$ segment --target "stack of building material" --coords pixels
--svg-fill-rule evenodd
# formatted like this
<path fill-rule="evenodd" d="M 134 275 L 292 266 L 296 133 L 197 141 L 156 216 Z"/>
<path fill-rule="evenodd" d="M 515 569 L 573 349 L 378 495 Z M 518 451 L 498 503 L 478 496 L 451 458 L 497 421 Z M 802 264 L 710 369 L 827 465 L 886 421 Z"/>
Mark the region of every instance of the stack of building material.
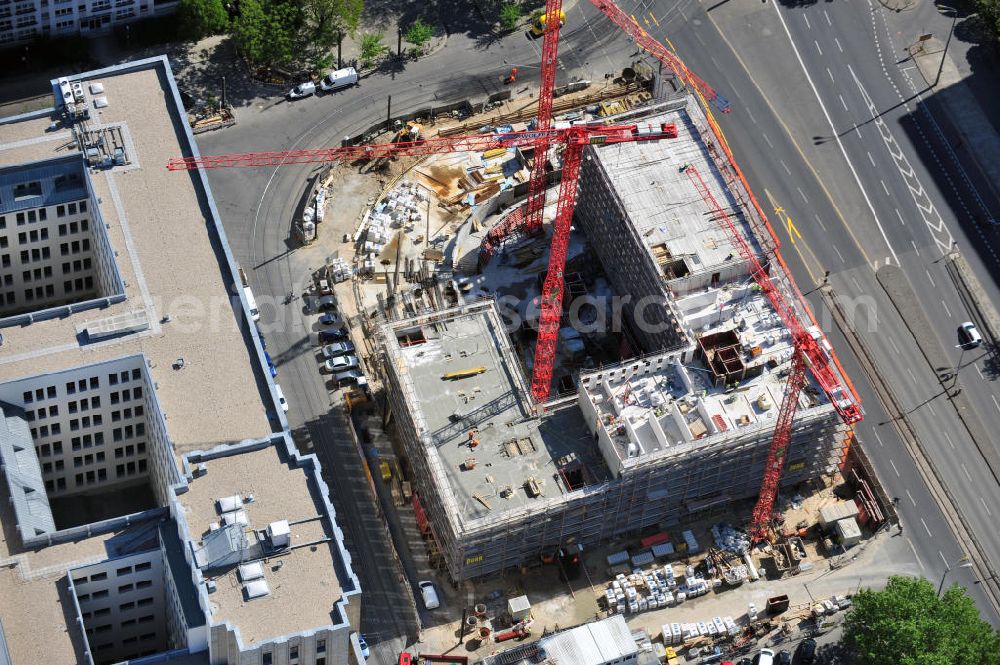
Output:
<path fill-rule="evenodd" d="M 688 553 L 696 553 L 700 551 L 699 545 L 692 531 L 690 530 L 686 530 L 682 532 L 682 536 L 687 546 Z"/>
<path fill-rule="evenodd" d="M 718 548 L 741 555 L 749 549 L 750 543 L 749 538 L 746 533 L 725 523 L 719 523 L 711 527 L 711 532 L 715 543 Z"/>

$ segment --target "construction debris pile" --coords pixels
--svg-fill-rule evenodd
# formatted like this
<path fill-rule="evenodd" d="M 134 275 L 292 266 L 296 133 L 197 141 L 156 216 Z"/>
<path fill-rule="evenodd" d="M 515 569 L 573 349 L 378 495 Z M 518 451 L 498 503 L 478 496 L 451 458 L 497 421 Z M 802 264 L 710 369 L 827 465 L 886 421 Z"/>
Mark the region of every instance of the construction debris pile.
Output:
<path fill-rule="evenodd" d="M 416 223 L 422 219 L 421 207 L 427 200 L 427 196 L 418 185 L 404 180 L 391 190 L 385 198 L 366 213 L 355 237 L 355 241 L 360 243 L 358 254 L 362 261 L 361 268 L 362 272 L 372 272 L 379 255 L 390 241 L 394 229 L 401 229 L 407 232 L 413 231 Z"/>
<path fill-rule="evenodd" d="M 725 523 L 719 523 L 711 527 L 711 533 L 716 545 L 719 549 L 741 555 L 749 549 L 750 545 L 749 536 L 743 531 L 735 528 Z"/>
<path fill-rule="evenodd" d="M 707 637 L 714 638 L 722 636 L 734 637 L 742 631 L 731 616 L 719 617 L 718 616 L 705 621 L 689 623 L 678 623 L 664 624 L 662 628 L 663 644 L 668 645 L 685 643 L 700 637 Z"/>

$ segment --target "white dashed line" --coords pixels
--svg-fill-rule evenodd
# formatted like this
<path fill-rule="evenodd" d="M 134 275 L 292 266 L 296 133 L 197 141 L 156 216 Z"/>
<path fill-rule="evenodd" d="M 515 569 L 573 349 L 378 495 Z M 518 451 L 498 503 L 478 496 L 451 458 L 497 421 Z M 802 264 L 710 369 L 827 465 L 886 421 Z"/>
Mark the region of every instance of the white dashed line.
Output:
<path fill-rule="evenodd" d="M 817 50 L 820 56 L 823 56 L 823 53 L 817 40 L 814 40 L 814 43 Z"/>
<path fill-rule="evenodd" d="M 806 25 L 808 29 L 811 29 L 811 25 L 807 15 L 803 14 L 803 18 Z"/>
<path fill-rule="evenodd" d="M 991 395 L 993 401 L 998 411 L 1000 411 L 1000 402 L 999 404 L 995 395 Z"/>
<path fill-rule="evenodd" d="M 884 444 L 878 434 L 877 430 L 873 430 L 873 434 L 881 447 L 884 447 Z"/>
<path fill-rule="evenodd" d="M 801 188 L 797 187 L 797 190 L 804 202 L 807 204 L 810 203 L 808 199 Z"/>
<path fill-rule="evenodd" d="M 925 273 L 927 276 L 932 286 L 932 287 L 936 288 L 936 284 L 934 280 L 929 271 L 925 269 Z"/>
<path fill-rule="evenodd" d="M 895 354 L 899 355 L 901 353 L 900 352 L 895 342 L 892 337 L 887 337 L 886 339 L 888 340 L 890 344 L 893 348 Z"/>
<path fill-rule="evenodd" d="M 951 317 L 951 313 L 949 308 L 944 300 L 941 301 L 941 302 L 946 313 L 949 318 Z"/>
<path fill-rule="evenodd" d="M 843 53 L 843 49 L 837 37 L 835 37 L 834 40 L 839 50 Z"/>
<path fill-rule="evenodd" d="M 876 163 L 871 153 L 867 151 L 867 155 L 873 167 L 876 166 Z"/>
<path fill-rule="evenodd" d="M 916 241 L 911 240 L 911 244 L 917 256 L 920 256 L 920 252 L 915 242 Z"/>
<path fill-rule="evenodd" d="M 770 140 L 766 134 L 762 133 L 762 137 L 769 147 L 773 148 L 774 147 Z"/>
<path fill-rule="evenodd" d="M 982 373 L 982 372 L 977 364 L 973 364 L 979 376 L 980 380 L 985 381 L 985 379 Z"/>
<path fill-rule="evenodd" d="M 818 214 L 814 214 L 814 217 L 820 226 L 825 232 L 826 230 L 825 224 L 822 221 Z"/>
<path fill-rule="evenodd" d="M 920 520 L 926 531 L 929 537 L 933 537 L 933 535 L 927 525 L 923 518 L 920 519 Z"/>
<path fill-rule="evenodd" d="M 835 83 L 835 80 L 833 75 L 832 72 L 828 66 L 827 68 L 827 72 L 830 78 L 832 83 Z"/>
<path fill-rule="evenodd" d="M 836 245 L 832 245 L 833 248 L 836 253 L 842 262 L 846 264 L 846 262 L 838 247 Z"/>
<path fill-rule="evenodd" d="M 915 500 L 909 490 L 907 488 L 906 492 L 907 496 L 910 500 L 915 508 L 917 504 Z"/>
<path fill-rule="evenodd" d="M 897 476 L 898 478 L 900 475 L 895 465 L 893 460 L 890 457 L 890 463 L 893 469 Z"/>
<path fill-rule="evenodd" d="M 910 377 L 912 382 L 915 384 L 917 383 L 917 379 L 912 371 L 908 366 L 906 370 Z"/>
<path fill-rule="evenodd" d="M 902 225 L 905 227 L 906 223 L 898 208 L 895 211 Z"/>
<path fill-rule="evenodd" d="M 852 275 L 851 278 L 854 284 L 858 291 L 863 293 L 863 291 L 864 291 L 856 277 L 856 276 Z"/>
<path fill-rule="evenodd" d="M 989 516 L 993 516 L 990 510 L 983 497 L 981 496 L 980 495 L 980 500 L 984 508 Z"/>
<path fill-rule="evenodd" d="M 825 18 L 829 26 L 832 26 L 832 22 L 828 14 L 826 9 L 823 11 Z"/>
<path fill-rule="evenodd" d="M 961 466 L 967 478 L 970 483 L 972 482 L 972 477 L 964 463 L 961 463 Z"/>
<path fill-rule="evenodd" d="M 927 405 L 930 412 L 933 417 L 936 417 L 936 411 L 934 408 L 932 403 L 928 403 Z"/>
<path fill-rule="evenodd" d="M 790 170 L 783 160 L 779 160 L 780 163 L 788 175 L 792 175 Z"/>
<path fill-rule="evenodd" d="M 939 549 L 939 556 L 943 562 L 946 568 L 950 568 L 950 567 L 947 560 L 944 556 L 942 552 Z"/>
<path fill-rule="evenodd" d="M 880 182 L 886 195 L 891 196 L 890 192 L 884 180 L 880 180 Z"/>
<path fill-rule="evenodd" d="M 838 95 L 839 98 L 846 112 L 849 109 L 842 95 Z"/>
<path fill-rule="evenodd" d="M 704 40 L 696 30 L 694 33 L 695 37 L 702 45 L 707 46 L 706 42 Z"/>
<path fill-rule="evenodd" d="M 757 122 L 754 117 L 749 108 L 746 108 L 745 111 L 750 119 L 755 125 Z"/>
<path fill-rule="evenodd" d="M 955 447 L 955 446 L 948 432 L 943 430 L 943 433 L 946 439 L 950 446 L 954 451 Z"/>

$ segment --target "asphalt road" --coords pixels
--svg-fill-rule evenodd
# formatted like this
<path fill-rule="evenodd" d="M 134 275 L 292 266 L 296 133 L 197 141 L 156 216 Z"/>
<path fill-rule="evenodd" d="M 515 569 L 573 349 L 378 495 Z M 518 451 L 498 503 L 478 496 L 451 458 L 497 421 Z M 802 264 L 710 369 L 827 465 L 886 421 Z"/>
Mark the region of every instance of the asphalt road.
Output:
<path fill-rule="evenodd" d="M 989 508 L 997 486 L 950 404 L 942 397 L 936 369 L 928 367 L 875 280 L 873 271 L 888 261 L 904 268 L 943 344 L 952 348 L 957 325 L 969 316 L 952 310 L 960 301 L 939 257 L 954 236 L 960 247 L 984 246 L 983 238 L 971 238 L 956 218 L 964 209 L 951 198 L 963 195 L 962 186 L 949 193 L 939 191 L 938 182 L 966 182 L 961 163 L 951 163 L 929 116 L 892 98 L 901 84 L 885 82 L 891 66 L 881 59 L 875 36 L 887 42 L 880 10 L 872 12 L 866 3 L 797 3 L 797 8 L 755 3 L 714 3 L 711 18 L 703 11 L 693 13 L 684 31 L 656 34 L 669 39 L 686 62 L 732 101 L 735 110 L 720 119 L 728 139 L 765 208 L 782 207 L 792 224 L 780 224 L 785 255 L 803 292 L 820 282 L 827 269 L 835 292 L 856 306 L 856 324 L 903 404 L 915 407 L 909 417 L 932 453 L 930 457 L 993 560 L 998 560 L 1000 545 Z M 832 326 L 824 325 L 864 400 L 867 418 L 858 431 L 889 493 L 902 499 L 898 508 L 918 562 L 929 578 L 938 579 L 963 553 L 931 497 L 863 375 Z M 1000 423 L 1000 411 L 992 400 L 992 382 L 981 354 L 965 354 L 961 379 L 986 423 Z M 947 579 L 969 586 L 988 618 L 998 621 L 967 569 L 954 569 Z M 995 291 L 988 269 L 975 255 L 973 265 Z M 928 144 L 912 146 L 910 136 L 920 136 L 919 126 Z M 786 24 L 802 60 L 800 65 L 782 23 Z M 966 191 L 966 207 L 979 203 Z M 871 106 L 882 123 L 872 120 Z M 928 173 L 939 168 L 949 175 Z M 814 296 L 814 309 L 823 315 Z"/>

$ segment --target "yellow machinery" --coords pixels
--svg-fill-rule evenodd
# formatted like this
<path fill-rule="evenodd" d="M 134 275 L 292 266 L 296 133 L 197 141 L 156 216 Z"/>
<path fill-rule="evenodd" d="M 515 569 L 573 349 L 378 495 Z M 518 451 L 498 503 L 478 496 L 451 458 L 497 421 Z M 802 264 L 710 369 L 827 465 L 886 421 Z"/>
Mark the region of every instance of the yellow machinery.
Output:
<path fill-rule="evenodd" d="M 545 33 L 546 19 L 545 13 L 544 12 L 536 18 L 532 23 L 531 30 L 531 34 L 536 37 L 542 36 Z M 566 12 L 560 9 L 560 27 L 564 26 L 566 19 Z"/>
<path fill-rule="evenodd" d="M 447 373 L 442 376 L 442 380 L 457 380 L 472 377 L 486 372 L 488 367 L 482 366 Z"/>
<path fill-rule="evenodd" d="M 390 464 L 386 461 L 382 461 L 379 466 L 381 477 L 383 481 L 389 481 L 392 476 L 392 472 Z"/>

